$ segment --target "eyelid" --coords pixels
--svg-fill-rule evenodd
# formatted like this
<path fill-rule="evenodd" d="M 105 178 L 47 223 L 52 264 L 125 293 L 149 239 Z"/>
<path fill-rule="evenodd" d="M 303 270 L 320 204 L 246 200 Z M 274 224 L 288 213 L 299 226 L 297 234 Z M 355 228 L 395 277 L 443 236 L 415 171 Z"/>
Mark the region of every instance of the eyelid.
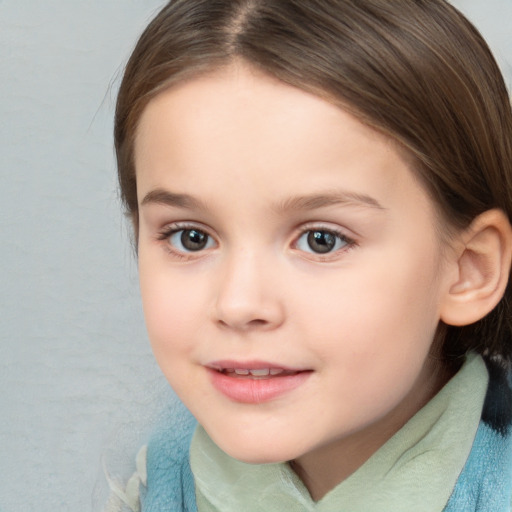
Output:
<path fill-rule="evenodd" d="M 206 225 L 200 222 L 192 221 L 176 221 L 167 223 L 162 227 L 158 229 L 158 235 L 166 236 L 164 234 L 180 231 L 180 230 L 195 229 L 202 231 L 211 236 L 215 238 L 212 234 L 212 230 Z"/>
<path fill-rule="evenodd" d="M 295 229 L 296 233 L 295 238 L 297 238 L 303 234 L 310 231 L 326 231 L 331 232 L 347 239 L 351 241 L 355 241 L 358 235 L 349 229 L 336 224 L 324 221 L 314 221 L 310 222 L 304 223 Z"/>

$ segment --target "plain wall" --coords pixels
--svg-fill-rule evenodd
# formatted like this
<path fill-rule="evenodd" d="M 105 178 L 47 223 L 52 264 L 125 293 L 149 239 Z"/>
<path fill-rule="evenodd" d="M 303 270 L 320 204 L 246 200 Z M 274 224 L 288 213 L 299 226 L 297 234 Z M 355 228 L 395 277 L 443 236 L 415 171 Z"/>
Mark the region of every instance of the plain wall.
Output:
<path fill-rule="evenodd" d="M 118 199 L 111 137 L 113 109 L 119 72 L 141 30 L 163 2 L 155 0 L 45 0 L 0 0 L 0 244 L 0 509 L 6 512 L 54 512 L 99 510 L 106 490 L 101 467 L 101 456 L 123 476 L 129 471 L 131 460 L 144 433 L 145 418 L 154 412 L 153 389 L 166 386 L 152 358 L 145 334 L 137 285 L 136 264 Z M 494 49 L 510 86 L 512 78 L 512 0 L 459 0 L 455 2 L 481 29 Z"/>
<path fill-rule="evenodd" d="M 0 3 L 0 241 L 0 317 L 0 509 L 5 512 L 30 511 L 52 512 L 100 510 L 91 504 L 96 482 L 102 491 L 103 478 L 100 458 L 111 447 L 123 447 L 124 424 L 140 416 L 151 400 L 147 382 L 161 379 L 146 341 L 137 288 L 136 261 L 130 246 L 127 224 L 120 213 L 112 145 L 112 119 L 119 72 L 144 26 L 163 2 L 159 0 L 96 0 L 90 1 L 56 0 L 5 0 Z"/>

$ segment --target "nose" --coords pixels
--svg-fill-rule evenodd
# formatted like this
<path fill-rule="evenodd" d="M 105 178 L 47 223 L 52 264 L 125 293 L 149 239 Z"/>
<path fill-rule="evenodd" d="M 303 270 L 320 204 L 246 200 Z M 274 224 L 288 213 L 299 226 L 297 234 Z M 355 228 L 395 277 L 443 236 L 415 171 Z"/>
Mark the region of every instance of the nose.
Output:
<path fill-rule="evenodd" d="M 223 261 L 223 267 L 217 278 L 217 290 L 215 300 L 215 321 L 219 326 L 239 331 L 266 330 L 275 329 L 283 323 L 285 315 L 283 302 L 280 297 L 282 291 L 276 281 L 276 272 L 275 265 L 254 253 L 247 251 L 242 251 Z"/>

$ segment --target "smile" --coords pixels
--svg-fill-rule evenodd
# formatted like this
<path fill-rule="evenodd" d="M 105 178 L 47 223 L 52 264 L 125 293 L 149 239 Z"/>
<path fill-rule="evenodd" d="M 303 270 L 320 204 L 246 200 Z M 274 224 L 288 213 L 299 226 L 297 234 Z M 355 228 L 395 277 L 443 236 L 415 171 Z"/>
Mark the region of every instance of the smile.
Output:
<path fill-rule="evenodd" d="M 241 403 L 252 404 L 258 404 L 276 399 L 294 390 L 306 382 L 311 374 L 312 370 L 299 370 L 261 363 L 243 364 L 231 362 L 218 362 L 206 366 L 209 373 L 210 380 L 214 388 L 230 400 Z"/>

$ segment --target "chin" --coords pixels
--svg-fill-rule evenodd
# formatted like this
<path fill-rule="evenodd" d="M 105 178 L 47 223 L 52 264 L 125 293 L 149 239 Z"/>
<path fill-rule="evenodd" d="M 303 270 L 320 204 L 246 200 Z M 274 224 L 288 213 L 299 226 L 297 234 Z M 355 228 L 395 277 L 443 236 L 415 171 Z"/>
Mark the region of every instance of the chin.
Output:
<path fill-rule="evenodd" d="M 253 438 L 229 436 L 217 436 L 209 434 L 218 447 L 231 457 L 242 462 L 249 464 L 264 464 L 281 463 L 298 457 L 296 445 L 293 450 L 292 448 L 284 445 L 284 443 L 279 444 L 274 436 L 272 443 L 268 441 L 272 436 L 267 435 L 262 439 L 253 437 Z"/>
<path fill-rule="evenodd" d="M 262 447 L 256 447 L 252 450 L 248 449 L 245 447 L 241 449 L 229 449 L 232 447 L 227 447 L 225 448 L 221 447 L 228 455 L 237 460 L 249 464 L 272 464 L 285 462 L 292 459 L 287 457 L 281 456 L 273 450 L 269 450 L 268 454 L 260 448 Z"/>

